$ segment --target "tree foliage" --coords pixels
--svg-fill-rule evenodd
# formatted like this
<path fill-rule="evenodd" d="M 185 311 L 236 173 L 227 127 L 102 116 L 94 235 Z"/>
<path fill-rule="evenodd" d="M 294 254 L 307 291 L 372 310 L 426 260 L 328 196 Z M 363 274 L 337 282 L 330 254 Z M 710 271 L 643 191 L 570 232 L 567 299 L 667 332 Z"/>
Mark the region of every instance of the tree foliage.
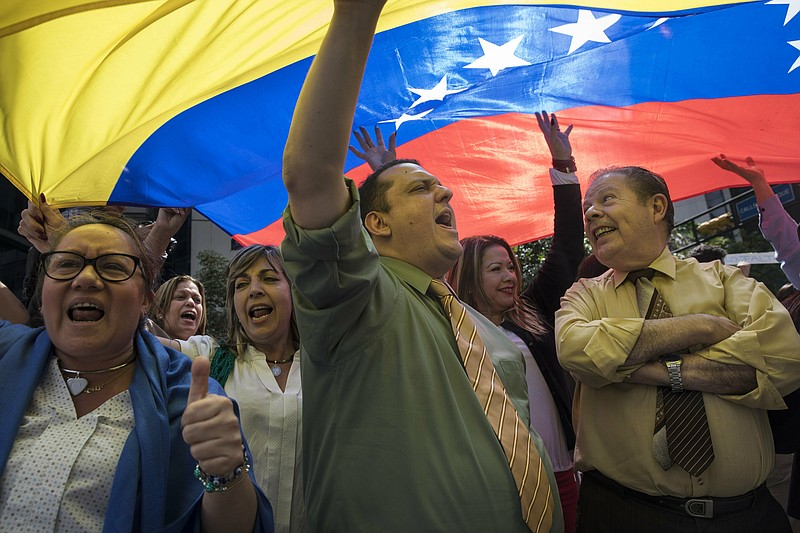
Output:
<path fill-rule="evenodd" d="M 544 261 L 549 250 L 552 244 L 552 237 L 549 237 L 514 247 L 514 251 L 519 261 L 522 272 L 522 288 L 526 287 L 531 283 L 539 268 Z M 584 242 L 585 254 L 590 253 L 591 249 L 585 237 Z"/>
<path fill-rule="evenodd" d="M 205 291 L 205 310 L 207 318 L 206 334 L 219 339 L 224 337 L 226 333 L 226 312 L 225 308 L 226 290 L 226 279 L 225 272 L 229 261 L 221 254 L 213 250 L 201 250 L 197 255 L 200 267 L 196 277 L 203 284 Z"/>

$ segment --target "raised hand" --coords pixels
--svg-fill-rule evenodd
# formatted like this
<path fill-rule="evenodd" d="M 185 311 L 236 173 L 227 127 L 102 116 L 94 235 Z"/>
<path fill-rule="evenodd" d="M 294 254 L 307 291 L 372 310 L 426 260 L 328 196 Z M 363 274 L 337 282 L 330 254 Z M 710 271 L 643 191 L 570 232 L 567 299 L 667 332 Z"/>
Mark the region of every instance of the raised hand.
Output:
<path fill-rule="evenodd" d="M 746 168 L 728 159 L 723 153 L 718 156 L 710 158 L 716 165 L 724 170 L 735 173 L 747 181 L 752 186 L 757 202 L 761 203 L 768 200 L 774 193 L 766 178 L 762 169 L 757 166 L 753 158 L 749 156 L 745 159 Z"/>
<path fill-rule="evenodd" d="M 242 441 L 238 421 L 233 409 L 232 401 L 226 397 L 208 393 L 208 386 L 210 363 L 208 358 L 198 356 L 192 364 L 192 378 L 185 411 L 182 417 L 182 433 L 184 441 L 190 446 L 191 453 L 203 471 L 211 475 L 224 476 L 230 473 L 242 463 Z"/>
<path fill-rule="evenodd" d="M 170 233 L 170 236 L 174 235 L 182 226 L 191 210 L 191 208 L 160 208 L 155 223 L 155 228 L 160 228 Z"/>
<path fill-rule="evenodd" d="M 155 222 L 146 226 L 140 227 L 138 231 L 141 238 L 149 242 L 151 240 L 167 240 L 176 234 L 186 220 L 191 208 L 160 208 Z"/>
<path fill-rule="evenodd" d="M 548 114 L 545 110 L 535 113 L 539 127 L 543 134 L 546 141 L 552 157 L 555 160 L 569 160 L 572 156 L 572 149 L 569 139 L 569 135 L 573 128 L 572 124 L 568 126 L 565 131 L 561 131 L 556 114 Z"/>
<path fill-rule="evenodd" d="M 163 255 L 170 243 L 170 239 L 175 235 L 184 223 L 188 215 L 191 211 L 191 208 L 160 208 L 156 220 L 153 224 L 139 228 L 139 234 L 151 250 L 159 256 Z"/>
<path fill-rule="evenodd" d="M 762 169 L 757 166 L 753 158 L 748 156 L 745 160 L 747 167 L 744 167 L 728 159 L 723 153 L 718 156 L 710 158 L 716 165 L 724 170 L 735 173 L 753 185 L 758 182 L 766 181 L 765 175 Z"/>
<path fill-rule="evenodd" d="M 390 135 L 388 148 L 385 146 L 381 131 L 377 125 L 374 129 L 375 131 L 376 142 L 375 143 L 362 125 L 359 129 L 353 132 L 357 140 L 362 151 L 357 150 L 354 146 L 350 145 L 349 149 L 353 154 L 367 162 L 373 171 L 380 167 L 384 164 L 397 159 L 396 152 L 396 130 Z"/>
<path fill-rule="evenodd" d="M 22 211 L 20 223 L 18 227 L 18 233 L 25 238 L 41 253 L 45 253 L 51 249 L 51 245 L 48 239 L 58 230 L 66 225 L 66 220 L 60 211 L 49 206 L 42 194 L 40 206 L 29 201 L 27 208 Z"/>

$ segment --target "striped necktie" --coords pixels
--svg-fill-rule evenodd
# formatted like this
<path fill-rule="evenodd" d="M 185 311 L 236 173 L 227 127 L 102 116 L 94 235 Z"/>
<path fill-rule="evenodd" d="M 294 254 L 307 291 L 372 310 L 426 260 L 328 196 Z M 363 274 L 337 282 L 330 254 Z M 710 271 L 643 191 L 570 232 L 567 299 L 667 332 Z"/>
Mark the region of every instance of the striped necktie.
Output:
<path fill-rule="evenodd" d="M 657 387 L 656 418 L 653 445 L 654 456 L 665 471 L 671 468 L 673 462 L 695 477 L 700 476 L 714 460 L 714 453 L 702 393 L 698 391 L 673 392 L 670 387 Z M 630 272 L 627 277 L 636 286 L 637 302 L 642 316 L 647 319 L 669 318 L 673 316 L 666 302 L 650 281 L 655 271 L 649 268 Z"/>
<path fill-rule="evenodd" d="M 544 465 L 532 440 L 528 428 L 521 419 L 509 398 L 472 320 L 463 304 L 454 295 L 449 287 L 439 280 L 432 280 L 429 291 L 440 300 L 447 316 L 451 322 L 464 367 L 473 389 L 485 413 L 503 448 L 518 489 L 521 502 L 523 518 L 531 531 L 549 531 L 552 524 L 553 503 L 551 489 Z"/>

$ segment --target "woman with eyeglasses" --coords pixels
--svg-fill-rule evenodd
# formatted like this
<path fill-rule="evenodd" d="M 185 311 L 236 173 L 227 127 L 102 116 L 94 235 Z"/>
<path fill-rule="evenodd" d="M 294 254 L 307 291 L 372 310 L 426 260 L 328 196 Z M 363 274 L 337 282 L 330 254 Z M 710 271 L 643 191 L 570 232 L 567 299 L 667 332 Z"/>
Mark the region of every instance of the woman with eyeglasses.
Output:
<path fill-rule="evenodd" d="M 290 283 L 285 273 L 279 249 L 272 245 L 251 245 L 238 251 L 229 264 L 226 272 L 227 284 L 226 304 L 227 318 L 227 336 L 219 341 L 209 336 L 194 336 L 184 341 L 160 339 L 166 344 L 180 350 L 191 358 L 208 357 L 211 361 L 211 375 L 224 386 L 226 393 L 238 403 L 244 432 L 253 452 L 257 480 L 267 493 L 274 506 L 276 533 L 298 533 L 307 531 L 302 485 L 301 443 L 302 413 L 302 397 L 299 352 L 299 336 L 294 317 Z"/>
<path fill-rule="evenodd" d="M 74 214 L 55 234 L 45 235 L 52 249 L 42 255 L 39 286 L 44 329 L 0 322 L 0 451 L 0 531 L 272 531 L 272 512 L 268 501 L 254 481 L 247 449 L 233 405 L 216 382 L 208 380 L 208 361 L 191 362 L 183 355 L 164 347 L 140 326 L 151 298 L 156 263 L 132 225 L 121 216 L 98 211 Z M 29 202 L 27 217 L 33 220 L 44 220 L 43 210 Z M 43 224 L 34 230 L 43 233 Z"/>
<path fill-rule="evenodd" d="M 155 294 L 155 298 L 148 311 L 148 319 L 147 329 L 156 336 L 179 340 L 186 340 L 193 335 L 201 335 L 205 334 L 206 316 L 204 311 L 205 295 L 204 287 L 201 282 L 188 275 L 178 275 L 162 283 Z"/>

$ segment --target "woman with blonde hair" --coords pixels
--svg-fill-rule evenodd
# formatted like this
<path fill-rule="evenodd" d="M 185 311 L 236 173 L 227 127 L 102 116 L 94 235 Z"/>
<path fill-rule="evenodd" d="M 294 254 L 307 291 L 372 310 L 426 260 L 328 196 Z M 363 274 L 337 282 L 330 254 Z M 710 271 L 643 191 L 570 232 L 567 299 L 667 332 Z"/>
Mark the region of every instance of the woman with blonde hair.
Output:
<path fill-rule="evenodd" d="M 194 336 L 185 341 L 163 341 L 179 349 L 193 359 L 202 356 L 211 358 L 211 376 L 218 380 L 229 396 L 238 402 L 243 430 L 252 450 L 257 481 L 264 487 L 274 507 L 276 532 L 300 532 L 307 531 L 302 486 L 301 450 L 302 398 L 299 353 L 299 337 L 294 317 L 290 283 L 285 273 L 279 249 L 272 245 L 251 245 L 238 251 L 228 266 L 226 274 L 227 339 L 218 341 L 208 336 Z"/>

